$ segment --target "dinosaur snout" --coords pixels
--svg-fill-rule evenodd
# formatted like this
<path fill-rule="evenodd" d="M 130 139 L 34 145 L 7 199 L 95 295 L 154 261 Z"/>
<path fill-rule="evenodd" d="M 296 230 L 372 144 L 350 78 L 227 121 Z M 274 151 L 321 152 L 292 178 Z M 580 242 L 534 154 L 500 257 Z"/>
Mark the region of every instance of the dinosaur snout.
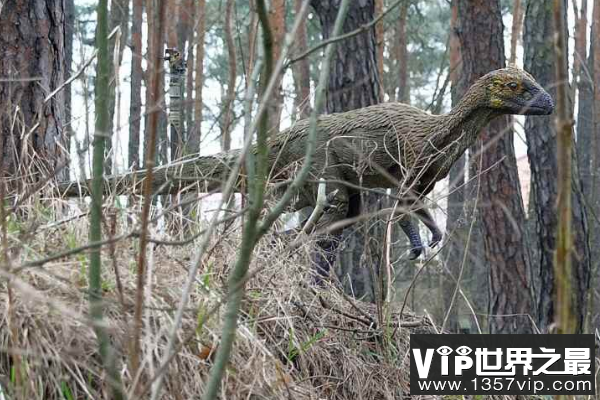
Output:
<path fill-rule="evenodd" d="M 554 109 L 554 102 L 551 96 L 543 89 L 539 89 L 534 95 L 532 100 L 528 103 L 525 109 L 525 115 L 549 115 L 553 113 Z"/>
<path fill-rule="evenodd" d="M 547 92 L 543 91 L 536 105 L 538 107 L 543 111 L 543 115 L 549 115 L 553 113 L 554 109 L 554 102 L 552 98 Z"/>

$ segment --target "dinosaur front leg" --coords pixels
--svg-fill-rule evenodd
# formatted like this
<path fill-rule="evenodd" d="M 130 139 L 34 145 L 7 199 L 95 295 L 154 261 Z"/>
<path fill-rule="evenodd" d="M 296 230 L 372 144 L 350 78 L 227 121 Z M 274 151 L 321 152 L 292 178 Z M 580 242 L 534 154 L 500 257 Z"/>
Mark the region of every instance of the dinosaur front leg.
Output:
<path fill-rule="evenodd" d="M 318 248 L 312 253 L 312 262 L 314 263 L 317 274 L 315 276 L 314 280 L 316 284 L 322 284 L 323 280 L 328 277 L 332 266 L 334 265 L 336 259 L 337 249 L 341 241 L 341 233 L 336 233 L 334 234 L 324 235 L 321 239 L 317 240 L 316 244 Z"/>
<path fill-rule="evenodd" d="M 330 228 L 332 224 L 346 218 L 349 207 L 349 195 L 346 187 L 340 184 L 326 183 L 326 195 L 327 203 L 319 220 L 314 222 L 316 232 L 325 229 Z M 325 233 L 319 234 L 317 241 L 318 250 L 313 253 L 312 260 L 316 266 L 317 273 L 314 281 L 318 284 L 322 283 L 322 279 L 328 276 L 331 268 L 335 262 L 337 249 L 341 240 L 341 230 L 340 229 Z"/>

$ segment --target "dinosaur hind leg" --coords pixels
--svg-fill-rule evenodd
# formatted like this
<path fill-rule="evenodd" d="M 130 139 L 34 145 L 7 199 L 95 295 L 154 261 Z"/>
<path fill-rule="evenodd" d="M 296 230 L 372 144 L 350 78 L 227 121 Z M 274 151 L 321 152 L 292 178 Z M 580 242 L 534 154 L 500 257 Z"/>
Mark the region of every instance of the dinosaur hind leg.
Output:
<path fill-rule="evenodd" d="M 413 260 L 419 257 L 423 250 L 423 246 L 420 235 L 418 229 L 413 222 L 411 217 L 409 213 L 405 213 L 402 217 L 399 222 L 401 228 L 409 240 L 411 248 L 410 253 L 409 259 Z"/>
<path fill-rule="evenodd" d="M 430 243 L 430 247 L 434 247 L 442 240 L 442 233 L 435 222 L 428 209 L 421 199 L 421 194 L 410 192 L 405 199 L 403 205 L 406 209 L 405 213 L 400 221 L 400 225 L 407 237 L 408 237 L 412 247 L 410 259 L 415 259 L 421 254 L 423 247 L 419 233 L 417 228 L 411 219 L 410 214 L 414 213 L 418 218 L 429 229 L 432 234 L 432 239 Z"/>
<path fill-rule="evenodd" d="M 441 240 L 443 235 L 441 231 L 438 227 L 434 220 L 429 211 L 424 204 L 421 203 L 421 207 L 415 210 L 415 213 L 430 231 L 432 234 L 432 239 L 430 243 L 430 247 L 435 247 Z"/>

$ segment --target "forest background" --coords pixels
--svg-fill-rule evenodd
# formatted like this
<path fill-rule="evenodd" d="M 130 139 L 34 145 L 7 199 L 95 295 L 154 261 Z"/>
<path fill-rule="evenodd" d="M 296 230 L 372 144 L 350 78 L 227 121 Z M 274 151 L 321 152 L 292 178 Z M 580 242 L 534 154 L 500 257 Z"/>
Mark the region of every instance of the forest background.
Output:
<path fill-rule="evenodd" d="M 199 152 L 202 156 L 241 147 L 249 121 L 265 103 L 272 135 L 311 115 L 327 47 L 319 45 L 331 35 L 340 0 L 311 0 L 293 35 L 286 39 L 303 7 L 303 0 L 271 0 L 268 5 L 275 61 L 284 50 L 284 72 L 274 78 L 275 90 L 265 101 L 256 65 L 265 58 L 257 2 L 226 0 L 112 1 L 32 0 L 3 4 L 0 10 L 0 41 L 9 55 L 0 62 L 0 74 L 8 80 L 0 92 L 3 105 L 2 173 L 4 177 L 3 243 L 7 331 L 8 350 L 1 369 L 9 381 L 0 383 L 21 395 L 116 390 L 123 380 L 132 393 L 145 389 L 158 399 L 164 374 L 169 386 L 177 385 L 177 375 L 158 368 L 174 356 L 176 337 L 196 325 L 195 354 L 202 364 L 199 380 L 189 362 L 181 384 L 191 391 L 203 389 L 221 336 L 218 322 L 205 326 L 204 315 L 222 293 L 242 242 L 240 219 L 217 229 L 205 242 L 200 236 L 214 215 L 241 212 L 241 195 L 223 211 L 220 194 L 188 200 L 184 197 L 108 196 L 99 216 L 104 258 L 97 276 L 106 317 L 112 325 L 109 337 L 94 322 L 94 306 L 89 317 L 82 309 L 93 263 L 83 256 L 86 251 L 99 256 L 98 246 L 86 244 L 89 231 L 85 218 L 94 212 L 94 201 L 61 199 L 54 183 L 92 178 L 94 142 L 101 110 L 109 115 L 102 130 L 111 133 L 102 154 L 102 173 L 112 175 L 147 167 L 148 148 L 154 148 L 157 167 Z M 558 225 L 559 164 L 554 117 L 514 117 L 492 125 L 429 197 L 435 219 L 447 229 L 443 247 L 414 262 L 407 259 L 408 243 L 401 232 L 379 217 L 346 232 L 336 271 L 345 294 L 332 294 L 328 310 L 360 309 L 351 298 L 374 304 L 379 323 L 399 309 L 400 322 L 411 309 L 409 324 L 447 332 L 535 333 L 555 330 L 555 288 L 559 278 L 553 271 Z M 335 44 L 324 113 L 345 111 L 385 101 L 401 101 L 436 114 L 448 112 L 477 77 L 512 62 L 528 70 L 554 97 L 562 84 L 555 79 L 554 5 L 561 3 L 567 48 L 569 111 L 573 116 L 572 272 L 570 277 L 575 331 L 599 334 L 600 316 L 598 297 L 600 206 L 600 93 L 600 55 L 600 0 L 549 1 L 539 0 L 362 0 L 351 3 L 342 32 L 360 30 Z M 289 300 L 306 294 L 302 285 L 310 274 L 310 240 L 290 258 L 288 292 L 271 296 L 272 273 L 283 267 L 273 254 L 288 249 L 279 236 L 256 244 L 254 265 L 269 266 L 255 271 L 242 307 L 243 343 L 233 350 L 235 360 L 271 333 L 268 352 L 283 352 L 284 368 L 275 363 L 275 384 L 266 377 L 259 390 L 289 390 L 288 384 L 309 381 L 312 387 L 331 387 L 342 399 L 362 389 L 359 375 L 352 385 L 325 383 L 312 376 L 305 360 L 323 349 L 326 336 L 346 322 L 322 323 L 321 329 L 294 326 L 257 327 L 257 304 L 277 316 L 302 313 L 309 300 Z M 102 362 L 87 353 L 97 367 L 93 380 L 110 371 L 107 385 L 88 384 L 79 359 L 69 360 L 59 351 L 60 366 L 49 372 L 58 382 L 42 389 L 25 385 L 29 360 L 19 352 L 36 347 L 22 337 L 32 322 L 56 312 L 66 313 L 72 323 L 86 321 L 86 350 L 98 339 Z M 180 104 L 169 98 L 169 64 L 162 59 L 162 47 L 178 49 L 187 63 Z M 38 345 L 69 330 L 51 320 Z M 390 198 L 370 196 L 368 211 L 391 207 Z M 23 298 L 50 299 L 49 306 L 33 311 Z M 389 368 L 397 370 L 398 362 L 382 340 Z M 187 272 L 195 304 L 202 305 L 188 311 Z M 367 274 L 364 255 L 370 253 L 366 264 L 386 267 Z M 227 382 L 250 383 L 230 372 Z M 117 374 L 113 362 L 127 366 L 129 372 Z M 136 227 L 150 231 L 147 245 Z M 173 128 L 173 109 L 179 117 L 179 129 Z M 60 378 L 74 364 L 79 372 Z M 99 16 L 106 7 L 105 34 Z M 351 343 L 336 336 L 341 350 Z M 277 377 L 281 367 L 294 378 Z M 98 38 L 108 38 L 104 55 Z M 130 318 L 137 326 L 132 334 L 127 327 Z M 102 81 L 101 64 L 103 56 L 107 70 Z M 73 305 L 83 316 L 67 312 Z M 200 278 L 190 275 L 198 267 Z"/>

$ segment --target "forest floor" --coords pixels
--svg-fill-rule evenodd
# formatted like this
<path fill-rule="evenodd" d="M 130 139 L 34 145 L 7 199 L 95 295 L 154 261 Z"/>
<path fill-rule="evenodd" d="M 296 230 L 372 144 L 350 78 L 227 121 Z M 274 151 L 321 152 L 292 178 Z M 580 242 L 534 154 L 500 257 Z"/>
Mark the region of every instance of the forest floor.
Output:
<path fill-rule="evenodd" d="M 321 287 L 311 284 L 311 270 L 308 254 L 309 242 L 292 252 L 287 251 L 284 242 L 268 237 L 259 244 L 252 262 L 233 352 L 223 383 L 221 397 L 228 400 L 245 399 L 401 399 L 409 394 L 409 333 L 435 333 L 436 329 L 427 318 L 415 315 L 397 303 L 374 305 L 349 298 L 330 284 Z M 87 292 L 88 253 L 75 251 L 87 243 L 87 214 L 83 205 L 78 212 L 69 206 L 69 217 L 64 217 L 65 203 L 53 202 L 51 207 L 35 205 L 23 210 L 18 219 L 11 217 L 6 225 L 7 234 L 1 251 L 9 267 L 1 271 L 0 298 L 6 306 L 0 310 L 0 318 L 5 329 L 0 330 L 0 387 L 9 399 L 92 399 L 111 398 L 100 361 L 96 337 L 89 318 Z M 135 377 L 131 370 L 130 361 L 136 291 L 138 239 L 127 235 L 137 214 L 122 209 L 105 211 L 105 236 L 126 237 L 102 248 L 105 325 L 117 355 L 122 382 L 133 398 L 150 398 L 154 377 L 163 371 L 160 367 L 182 293 L 198 245 L 193 242 L 178 246 L 154 243 L 149 245 L 141 338 L 142 348 L 142 373 Z M 200 266 L 176 338 L 177 354 L 164 370 L 164 387 L 161 399 L 196 399 L 203 392 L 219 341 L 227 274 L 234 262 L 239 242 L 239 228 L 233 226 L 219 227 Z M 151 234 L 154 238 L 174 227 L 167 224 Z M 53 257 L 69 250 L 71 255 Z M 191 232 L 201 229 L 192 225 Z M 193 233 L 179 235 L 189 238 Z"/>

